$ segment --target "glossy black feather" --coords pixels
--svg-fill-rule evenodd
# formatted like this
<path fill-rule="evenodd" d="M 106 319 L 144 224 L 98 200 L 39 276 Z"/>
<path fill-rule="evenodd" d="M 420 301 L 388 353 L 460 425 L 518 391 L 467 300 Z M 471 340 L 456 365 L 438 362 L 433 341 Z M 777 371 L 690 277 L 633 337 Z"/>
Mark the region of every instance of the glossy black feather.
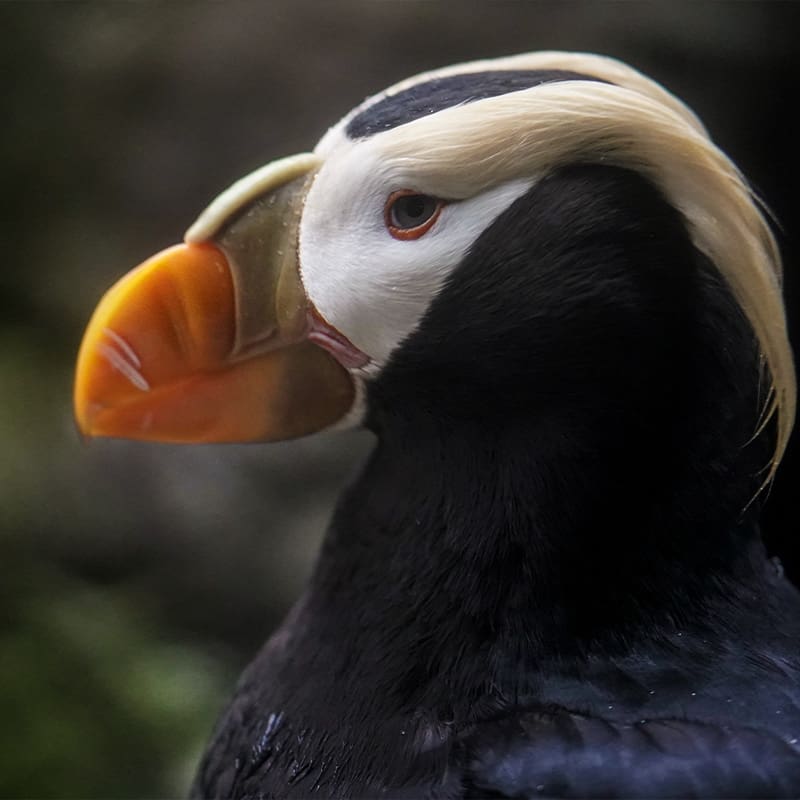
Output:
<path fill-rule="evenodd" d="M 193 793 L 197 797 L 364 797 L 695 796 L 784 796 L 800 793 L 799 601 L 797 592 L 767 558 L 759 538 L 757 494 L 773 441 L 771 429 L 752 440 L 761 405 L 757 349 L 750 328 L 714 269 L 692 245 L 680 214 L 642 176 L 617 168 L 576 164 L 545 177 L 486 229 L 424 319 L 369 389 L 367 422 L 379 439 L 367 466 L 338 504 L 310 585 L 288 618 L 245 674 L 204 758 Z"/>
<path fill-rule="evenodd" d="M 541 84 L 569 80 L 586 80 L 604 82 L 597 78 L 566 70 L 552 70 L 497 70 L 475 73 L 465 73 L 424 81 L 374 102 L 351 119 L 347 125 L 346 132 L 351 139 L 365 138 L 384 131 L 451 107 L 537 86 Z"/>
<path fill-rule="evenodd" d="M 722 796 L 733 798 L 794 797 L 800 780 L 800 761 L 794 748 L 779 737 L 744 725 L 728 726 L 672 718 L 616 723 L 555 709 L 526 713 L 482 726 L 471 744 L 475 754 L 470 763 L 470 782 L 466 797 L 497 797 L 534 798 L 545 797 L 601 798 L 616 797 L 700 798 Z"/>

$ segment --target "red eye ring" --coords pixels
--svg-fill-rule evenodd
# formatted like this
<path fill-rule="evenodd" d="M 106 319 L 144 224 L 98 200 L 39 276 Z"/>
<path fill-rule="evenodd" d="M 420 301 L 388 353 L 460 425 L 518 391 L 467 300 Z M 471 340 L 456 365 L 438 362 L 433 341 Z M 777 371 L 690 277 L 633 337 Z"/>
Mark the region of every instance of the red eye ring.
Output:
<path fill-rule="evenodd" d="M 432 227 L 438 218 L 445 204 L 443 200 L 409 189 L 403 189 L 392 192 L 387 199 L 384 209 L 384 218 L 386 227 L 394 238 L 401 240 L 411 240 L 420 238 Z M 416 219 L 420 220 L 419 224 L 414 224 Z"/>

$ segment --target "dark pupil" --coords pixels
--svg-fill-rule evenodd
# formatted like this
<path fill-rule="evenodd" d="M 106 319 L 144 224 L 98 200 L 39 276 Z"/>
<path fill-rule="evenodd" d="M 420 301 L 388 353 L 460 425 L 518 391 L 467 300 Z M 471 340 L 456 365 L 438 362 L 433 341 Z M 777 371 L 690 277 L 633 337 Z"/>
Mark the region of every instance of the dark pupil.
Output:
<path fill-rule="evenodd" d="M 408 195 L 397 198 L 392 207 L 392 223 L 397 227 L 403 229 L 413 228 L 422 224 L 430 218 L 436 209 L 436 202 L 434 198 L 424 195 Z"/>

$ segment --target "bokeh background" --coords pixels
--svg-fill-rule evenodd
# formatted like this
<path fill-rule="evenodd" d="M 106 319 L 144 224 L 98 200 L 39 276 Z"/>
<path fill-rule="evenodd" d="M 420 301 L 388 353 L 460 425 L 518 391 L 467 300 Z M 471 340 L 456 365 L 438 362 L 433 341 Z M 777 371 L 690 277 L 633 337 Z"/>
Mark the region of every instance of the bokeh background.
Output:
<path fill-rule="evenodd" d="M 184 448 L 108 441 L 81 443 L 74 429 L 70 406 L 72 366 L 84 324 L 101 293 L 128 268 L 177 239 L 209 200 L 235 179 L 275 157 L 311 148 L 323 131 L 362 98 L 409 74 L 457 61 L 544 48 L 582 49 L 616 55 L 659 79 L 691 104 L 771 206 L 782 229 L 788 301 L 796 344 L 798 336 L 797 106 L 800 6 L 769 2 L 370 2 L 338 1 L 322 3 L 169 2 L 7 3 L 0 4 L 2 265 L 0 269 L 0 797 L 174 797 L 184 794 L 200 749 L 240 670 L 299 594 L 336 495 L 372 445 L 366 433 L 335 434 L 274 446 Z M 794 443 L 773 489 L 765 524 L 770 549 L 782 557 L 791 576 L 800 577 L 795 506 L 799 447 Z"/>

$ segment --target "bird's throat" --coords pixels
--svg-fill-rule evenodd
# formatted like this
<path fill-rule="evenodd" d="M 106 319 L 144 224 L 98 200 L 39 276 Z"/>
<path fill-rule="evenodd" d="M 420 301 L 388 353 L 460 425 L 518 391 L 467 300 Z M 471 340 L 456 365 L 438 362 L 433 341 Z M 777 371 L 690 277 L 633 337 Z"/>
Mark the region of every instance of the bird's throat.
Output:
<path fill-rule="evenodd" d="M 341 498 L 308 593 L 298 612 L 305 621 L 298 627 L 314 637 L 316 650 L 330 649 L 316 660 L 348 686 L 359 675 L 358 685 L 365 690 L 376 675 L 394 687 L 390 694 L 375 687 L 365 694 L 408 707 L 441 704 L 443 696 L 467 703 L 496 691 L 514 697 L 532 688 L 519 686 L 555 658 L 575 659 L 595 649 L 673 629 L 698 613 L 727 577 L 749 568 L 748 543 L 756 536 L 748 521 L 712 519 L 699 511 L 703 499 L 690 493 L 688 475 L 666 477 L 674 464 L 665 450 L 647 468 L 630 475 L 629 460 L 642 454 L 629 451 L 616 437 L 600 437 L 591 444 L 569 436 L 550 422 L 547 426 L 523 423 L 490 433 L 452 429 L 414 439 L 408 431 L 382 439 L 357 483 Z M 641 438 L 630 436 L 630 448 Z"/>

